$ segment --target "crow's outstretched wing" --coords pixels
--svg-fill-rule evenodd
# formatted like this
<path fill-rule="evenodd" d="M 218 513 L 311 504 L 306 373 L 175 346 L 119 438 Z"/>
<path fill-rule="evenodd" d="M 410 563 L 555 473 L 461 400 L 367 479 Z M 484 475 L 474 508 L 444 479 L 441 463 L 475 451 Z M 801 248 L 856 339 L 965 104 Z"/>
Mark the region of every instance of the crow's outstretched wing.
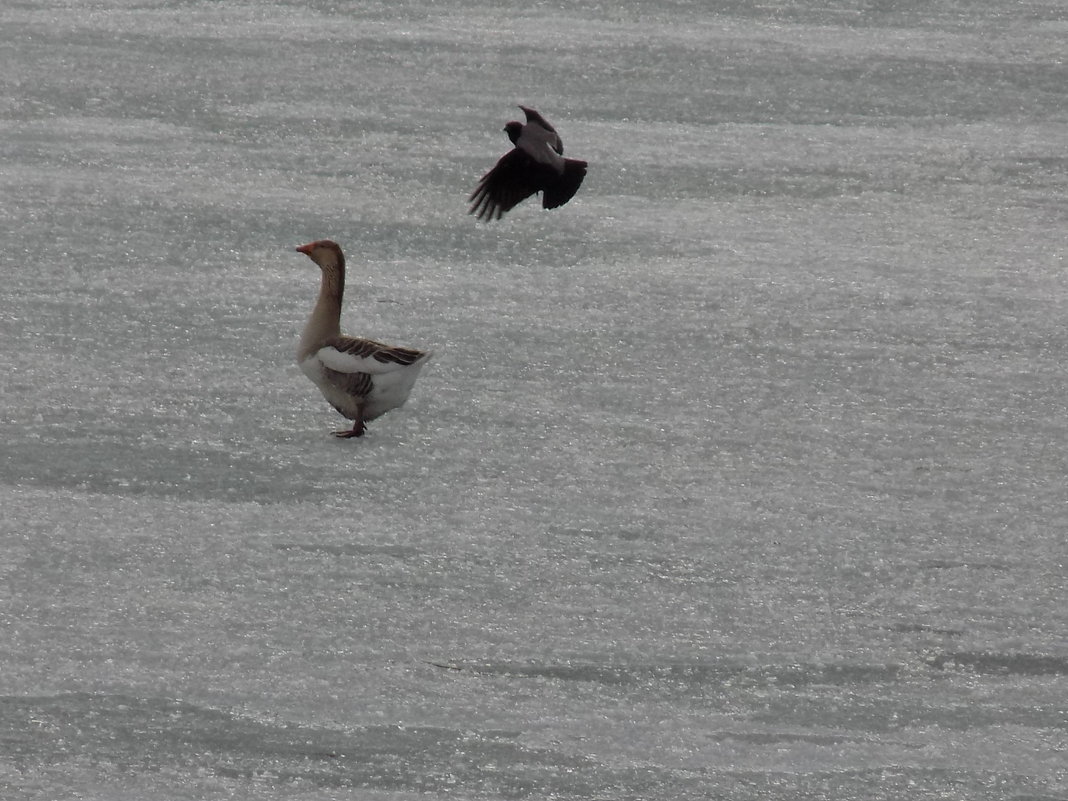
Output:
<path fill-rule="evenodd" d="M 544 209 L 551 209 L 556 208 L 568 202 L 576 193 L 582 183 L 587 171 L 587 162 L 574 159 L 565 159 L 564 173 L 544 189 L 542 203 Z"/>
<path fill-rule="evenodd" d="M 528 197 L 545 188 L 547 183 L 555 179 L 556 175 L 551 169 L 533 159 L 521 149 L 515 148 L 504 155 L 491 170 L 484 175 L 469 198 L 470 206 L 469 213 L 487 221 L 497 219 Z"/>

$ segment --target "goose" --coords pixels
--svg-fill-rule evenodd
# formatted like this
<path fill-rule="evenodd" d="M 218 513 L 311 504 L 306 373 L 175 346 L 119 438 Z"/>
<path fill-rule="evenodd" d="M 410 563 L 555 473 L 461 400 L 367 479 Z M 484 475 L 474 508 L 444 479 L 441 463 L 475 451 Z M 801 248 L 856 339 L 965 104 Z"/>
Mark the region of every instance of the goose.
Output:
<path fill-rule="evenodd" d="M 499 159 L 496 165 L 483 176 L 469 198 L 469 214 L 475 214 L 478 219 L 488 221 L 498 219 L 523 200 L 540 191 L 544 210 L 556 208 L 568 202 L 578 190 L 587 172 L 588 162 L 564 157 L 562 141 L 554 127 L 537 110 L 519 105 L 526 117 L 526 124 L 516 121 L 508 122 L 503 129 L 515 147 Z"/>
<path fill-rule="evenodd" d="M 345 257 L 337 242 L 323 239 L 297 247 L 296 251 L 306 255 L 321 268 L 321 284 L 317 300 L 303 332 L 297 351 L 297 361 L 301 369 L 320 390 L 329 403 L 343 416 L 353 421 L 353 428 L 334 432 L 340 438 L 361 437 L 366 429 L 366 423 L 406 402 L 421 369 L 432 356 L 432 352 L 388 345 L 377 341 L 343 335 L 340 331 L 340 316 L 345 283 Z"/>

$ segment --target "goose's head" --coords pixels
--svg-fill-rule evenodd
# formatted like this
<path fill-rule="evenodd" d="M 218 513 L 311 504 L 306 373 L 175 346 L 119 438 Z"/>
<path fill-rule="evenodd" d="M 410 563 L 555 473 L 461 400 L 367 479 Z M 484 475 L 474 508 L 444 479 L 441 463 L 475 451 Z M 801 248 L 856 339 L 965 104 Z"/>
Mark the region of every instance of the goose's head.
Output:
<path fill-rule="evenodd" d="M 305 254 L 323 270 L 341 272 L 344 268 L 344 257 L 340 247 L 336 242 L 327 239 L 319 240 L 297 247 L 296 251 Z"/>

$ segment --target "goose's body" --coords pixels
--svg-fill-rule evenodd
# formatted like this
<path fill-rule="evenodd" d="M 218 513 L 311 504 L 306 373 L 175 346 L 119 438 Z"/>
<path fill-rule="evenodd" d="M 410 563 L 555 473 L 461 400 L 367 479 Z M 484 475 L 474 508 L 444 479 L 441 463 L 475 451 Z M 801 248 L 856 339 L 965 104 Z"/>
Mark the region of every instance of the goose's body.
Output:
<path fill-rule="evenodd" d="M 543 209 L 556 208 L 568 202 L 578 190 L 587 172 L 588 162 L 564 157 L 562 141 L 554 127 L 535 110 L 524 106 L 520 106 L 526 117 L 526 124 L 515 121 L 507 123 L 504 130 L 515 147 L 499 159 L 495 167 L 484 175 L 469 198 L 471 205 L 468 212 L 483 220 L 501 219 L 503 214 L 531 195 L 541 192 Z"/>
<path fill-rule="evenodd" d="M 296 358 L 300 368 L 316 385 L 331 405 L 341 414 L 354 422 L 352 429 L 335 432 L 338 437 L 359 437 L 365 432 L 365 423 L 406 402 L 422 367 L 431 357 L 431 352 L 388 345 L 374 340 L 350 337 L 340 333 L 340 315 L 345 283 L 345 259 L 340 247 L 330 240 L 321 240 L 296 248 L 298 252 L 306 254 L 321 268 L 322 276 L 319 295 L 300 341 Z"/>

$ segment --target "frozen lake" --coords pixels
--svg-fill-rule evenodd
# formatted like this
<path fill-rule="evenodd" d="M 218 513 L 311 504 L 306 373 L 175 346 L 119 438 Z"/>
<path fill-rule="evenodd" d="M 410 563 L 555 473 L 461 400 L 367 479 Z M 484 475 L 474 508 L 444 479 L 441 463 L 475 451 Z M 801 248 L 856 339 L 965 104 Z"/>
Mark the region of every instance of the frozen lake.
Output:
<path fill-rule="evenodd" d="M 0 8 L 0 439 L 0 795 L 5 799 L 558 799 L 1068 799 L 1068 333 L 1068 11 L 1061 0 L 517 3 L 7 0 Z M 437 351 L 405 407 L 374 421 L 359 441 L 329 437 L 343 423 L 293 362 L 296 342 L 317 290 L 318 270 L 293 247 L 322 236 L 337 239 L 350 257 L 345 331 Z M 530 200 L 493 225 L 466 216 L 466 194 L 509 145 L 501 129 L 522 102 L 543 111 L 590 173 L 573 202 L 549 213 Z"/>

